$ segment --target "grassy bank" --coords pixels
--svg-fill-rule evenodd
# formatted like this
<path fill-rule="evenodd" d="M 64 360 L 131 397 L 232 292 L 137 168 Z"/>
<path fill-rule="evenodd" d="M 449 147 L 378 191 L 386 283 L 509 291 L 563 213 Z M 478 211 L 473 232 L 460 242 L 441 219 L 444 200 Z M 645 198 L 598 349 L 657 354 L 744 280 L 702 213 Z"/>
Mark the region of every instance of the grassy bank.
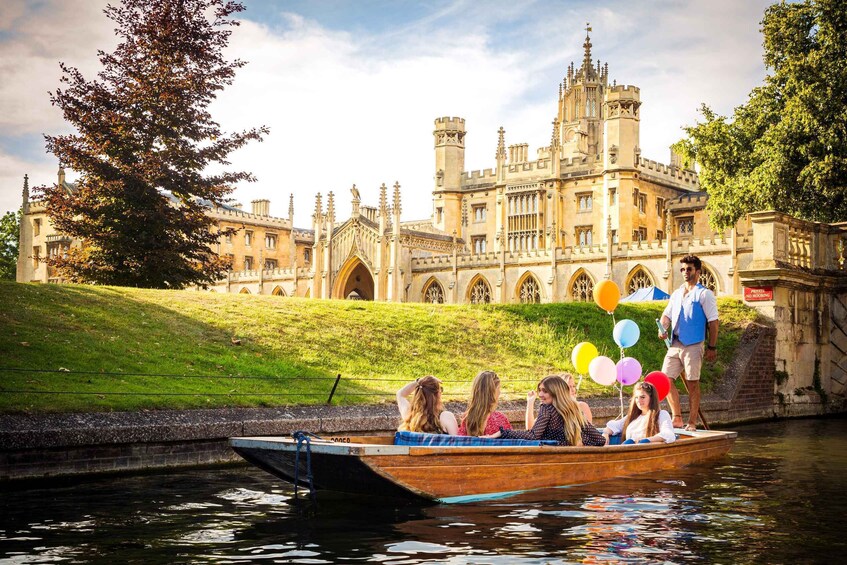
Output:
<path fill-rule="evenodd" d="M 615 360 L 620 356 L 612 337 L 612 318 L 593 304 L 467 306 L 373 303 L 222 294 L 188 291 L 158 291 L 105 287 L 0 283 L 0 412 L 113 410 L 234 406 L 260 406 L 325 403 L 338 373 L 342 375 L 333 403 L 377 402 L 391 399 L 395 390 L 406 381 L 429 373 L 444 379 L 446 397 L 465 398 L 470 380 L 481 369 L 492 369 L 502 376 L 504 398 L 521 398 L 537 379 L 551 372 L 571 370 L 570 353 L 576 342 L 589 341 Z M 660 369 L 665 347 L 655 337 L 655 321 L 663 307 L 659 304 L 619 305 L 615 319 L 631 318 L 640 325 L 642 338 L 626 353 L 640 361 L 645 371 Z M 755 312 L 732 300 L 722 299 L 719 362 L 706 370 L 703 379 L 707 390 L 730 360 L 744 326 L 755 318 Z M 612 388 L 599 386 L 586 377 L 582 382 L 581 396 L 614 395 Z"/>

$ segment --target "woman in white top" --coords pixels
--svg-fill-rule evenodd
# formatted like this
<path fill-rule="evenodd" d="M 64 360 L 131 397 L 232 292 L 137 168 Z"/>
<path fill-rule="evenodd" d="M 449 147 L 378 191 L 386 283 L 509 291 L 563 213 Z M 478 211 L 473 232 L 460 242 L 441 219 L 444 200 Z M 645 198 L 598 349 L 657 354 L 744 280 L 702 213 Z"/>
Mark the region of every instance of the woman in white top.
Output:
<path fill-rule="evenodd" d="M 602 432 L 608 443 L 610 435 L 621 434 L 625 439 L 624 444 L 659 442 L 671 443 L 676 440 L 671 418 L 667 411 L 659 409 L 659 402 L 657 390 L 651 383 L 640 382 L 635 385 L 629 411 L 625 418 L 609 421 Z"/>

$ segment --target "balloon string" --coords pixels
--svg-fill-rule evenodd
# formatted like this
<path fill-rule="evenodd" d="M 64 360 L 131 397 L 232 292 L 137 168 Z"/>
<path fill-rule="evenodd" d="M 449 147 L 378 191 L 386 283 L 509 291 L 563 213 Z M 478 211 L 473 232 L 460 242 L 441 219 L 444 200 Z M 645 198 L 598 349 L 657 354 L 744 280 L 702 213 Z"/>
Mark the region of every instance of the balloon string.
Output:
<path fill-rule="evenodd" d="M 619 391 L 620 405 L 619 417 L 617 418 L 622 418 L 624 415 L 623 393 L 623 385 L 618 383 L 617 387 Z"/>
<path fill-rule="evenodd" d="M 582 381 L 583 377 L 581 373 L 579 376 L 578 382 L 576 386 L 576 392 L 578 393 L 581 386 Z"/>

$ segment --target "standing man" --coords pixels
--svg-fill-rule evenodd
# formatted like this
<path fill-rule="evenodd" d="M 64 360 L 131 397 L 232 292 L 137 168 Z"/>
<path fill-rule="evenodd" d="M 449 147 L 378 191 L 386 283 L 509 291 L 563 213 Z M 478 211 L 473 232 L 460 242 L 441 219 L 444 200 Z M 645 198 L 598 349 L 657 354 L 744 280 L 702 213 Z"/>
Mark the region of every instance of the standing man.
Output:
<path fill-rule="evenodd" d="M 660 322 L 665 331 L 659 333 L 659 339 L 666 339 L 668 330 L 672 331 L 673 339 L 664 359 L 662 370 L 673 381 L 684 371 L 688 385 L 690 410 L 688 424 L 684 427 L 688 431 L 695 431 L 700 403 L 700 385 L 699 381 L 703 358 L 710 363 L 716 360 L 718 329 L 718 312 L 714 293 L 699 283 L 702 266 L 701 260 L 697 256 L 687 255 L 680 260 L 684 283 L 672 294 L 668 304 L 663 313 Z M 671 386 L 668 398 L 672 413 L 674 427 L 682 427 L 681 407 L 678 392 L 675 386 Z"/>

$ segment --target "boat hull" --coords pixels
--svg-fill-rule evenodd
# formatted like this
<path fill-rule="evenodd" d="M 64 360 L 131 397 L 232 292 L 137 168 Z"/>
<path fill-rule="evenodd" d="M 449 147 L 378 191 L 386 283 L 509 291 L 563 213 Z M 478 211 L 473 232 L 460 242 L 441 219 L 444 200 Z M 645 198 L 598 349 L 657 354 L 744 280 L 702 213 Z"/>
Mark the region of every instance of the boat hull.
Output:
<path fill-rule="evenodd" d="M 354 493 L 409 498 L 452 500 L 587 483 L 619 477 L 668 470 L 721 457 L 730 450 L 737 436 L 733 431 L 680 432 L 682 438 L 671 444 L 639 444 L 630 446 L 590 447 L 535 446 L 529 447 L 484 446 L 462 447 L 389 446 L 390 437 L 346 438 L 330 438 L 338 441 L 312 441 L 310 448 L 313 479 L 316 488 Z M 232 448 L 248 461 L 289 482 L 294 482 L 297 445 L 291 438 L 231 438 Z M 305 445 L 301 450 L 297 477 L 303 485 L 307 472 Z"/>

